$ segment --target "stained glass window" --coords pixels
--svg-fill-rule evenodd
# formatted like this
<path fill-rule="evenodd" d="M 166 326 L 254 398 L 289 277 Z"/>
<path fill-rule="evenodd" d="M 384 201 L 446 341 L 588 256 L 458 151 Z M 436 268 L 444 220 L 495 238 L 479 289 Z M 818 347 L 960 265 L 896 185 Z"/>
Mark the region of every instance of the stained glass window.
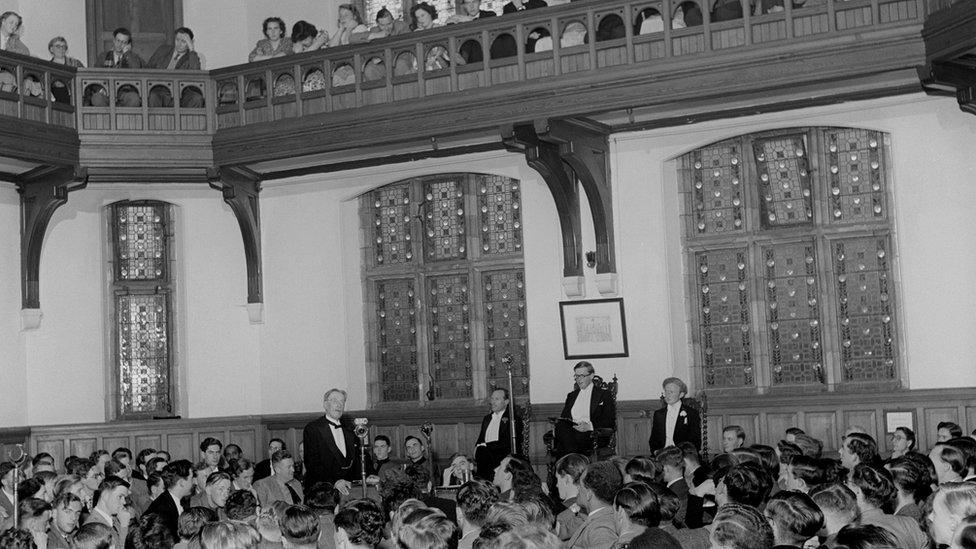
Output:
<path fill-rule="evenodd" d="M 891 257 L 888 151 L 888 135 L 870 130 L 828 127 L 778 130 L 729 139 L 691 151 L 678 159 L 689 272 L 689 294 L 693 297 L 694 341 L 704 387 L 716 389 L 769 389 L 830 390 L 846 384 L 896 385 L 899 378 Z"/>
<path fill-rule="evenodd" d="M 512 364 L 515 395 L 527 395 L 528 377 L 526 315 L 520 182 L 503 176 L 483 174 L 441 174 L 394 183 L 371 192 L 362 198 L 362 220 L 366 241 L 363 253 L 365 289 L 374 304 L 366 329 L 374 338 L 370 377 L 371 402 L 414 402 L 421 398 L 437 400 L 483 399 L 492 387 L 507 387 L 507 364 Z M 424 250 L 414 249 L 410 235 L 418 235 Z"/>
<path fill-rule="evenodd" d="M 117 395 L 116 412 L 120 418 L 145 416 L 168 415 L 174 412 L 172 367 L 172 302 L 170 206 L 159 202 L 122 202 L 110 206 L 113 277 L 111 290 L 113 294 L 113 340 L 115 367 L 112 378 Z"/>

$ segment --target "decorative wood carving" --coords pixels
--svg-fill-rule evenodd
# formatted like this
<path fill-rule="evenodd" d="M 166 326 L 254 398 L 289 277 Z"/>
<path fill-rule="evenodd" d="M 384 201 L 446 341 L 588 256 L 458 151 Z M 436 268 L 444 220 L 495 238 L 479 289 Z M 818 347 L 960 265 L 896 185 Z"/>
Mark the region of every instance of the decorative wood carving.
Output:
<path fill-rule="evenodd" d="M 510 151 L 524 153 L 528 164 L 542 176 L 552 194 L 558 214 L 563 243 L 564 277 L 575 277 L 582 276 L 582 255 L 579 198 L 579 191 L 576 176 L 568 165 L 564 163 L 558 145 L 541 139 L 534 126 L 527 124 L 501 127 L 502 141 Z"/>
<path fill-rule="evenodd" d="M 261 263 L 261 242 L 259 200 L 261 185 L 260 175 L 244 168 L 230 168 L 224 167 L 208 170 L 208 176 L 211 188 L 221 191 L 224 201 L 230 206 L 238 221 L 242 234 L 245 252 L 248 285 L 248 304 L 263 303 L 263 277 Z"/>
<path fill-rule="evenodd" d="M 20 196 L 22 224 L 21 229 L 21 253 L 22 305 L 23 309 L 39 309 L 39 266 L 42 247 L 48 224 L 54 212 L 67 201 L 69 192 L 82 189 L 87 185 L 87 171 L 76 167 L 46 167 L 33 170 L 18 178 L 16 182 Z"/>

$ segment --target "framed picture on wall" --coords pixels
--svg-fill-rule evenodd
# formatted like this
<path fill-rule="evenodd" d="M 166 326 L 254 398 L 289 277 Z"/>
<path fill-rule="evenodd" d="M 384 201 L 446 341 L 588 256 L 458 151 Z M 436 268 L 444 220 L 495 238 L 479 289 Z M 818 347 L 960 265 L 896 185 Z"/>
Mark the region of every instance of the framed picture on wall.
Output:
<path fill-rule="evenodd" d="M 603 358 L 624 357 L 628 356 L 628 347 L 623 298 L 618 298 L 560 302 L 560 315 L 565 359 Z"/>

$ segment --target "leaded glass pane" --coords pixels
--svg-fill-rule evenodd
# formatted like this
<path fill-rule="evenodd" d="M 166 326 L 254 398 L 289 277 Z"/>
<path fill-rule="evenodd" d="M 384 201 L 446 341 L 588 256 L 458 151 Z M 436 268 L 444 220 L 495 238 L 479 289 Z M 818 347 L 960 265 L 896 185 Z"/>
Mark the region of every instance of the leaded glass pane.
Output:
<path fill-rule="evenodd" d="M 162 204 L 127 203 L 114 206 L 114 244 L 116 252 L 116 279 L 122 281 L 135 281 L 164 280 L 168 277 L 167 266 L 167 244 L 164 209 Z"/>
<path fill-rule="evenodd" d="M 528 365 L 526 315 L 526 296 L 523 269 L 486 272 L 482 279 L 483 285 L 485 329 L 485 339 L 487 347 L 486 365 L 488 370 L 488 388 L 497 387 L 508 388 L 507 364 L 511 364 L 513 377 L 513 388 L 516 396 L 528 394 Z"/>
<path fill-rule="evenodd" d="M 770 342 L 769 357 L 772 385 L 795 385 L 824 382 L 822 355 L 820 286 L 814 241 L 805 242 L 764 246 L 762 250 L 764 274 L 766 317 L 766 331 Z"/>
<path fill-rule="evenodd" d="M 376 283 L 377 313 L 377 342 L 380 370 L 380 381 L 383 401 L 413 401 L 419 398 L 416 331 L 416 309 L 418 303 L 414 279 L 383 280 Z"/>
<path fill-rule="evenodd" d="M 883 219 L 885 215 L 884 194 L 885 168 L 883 135 L 879 132 L 866 130 L 833 128 L 825 132 L 826 152 L 826 163 L 829 173 L 830 205 L 828 219 L 833 223 L 864 221 Z"/>
<path fill-rule="evenodd" d="M 748 267 L 748 252 L 745 248 L 699 252 L 695 255 L 697 270 L 697 288 L 699 295 L 699 325 L 701 337 L 700 343 L 706 384 L 711 387 L 738 387 L 754 385 L 750 321 Z"/>
<path fill-rule="evenodd" d="M 116 296 L 117 346 L 119 373 L 118 380 L 121 399 L 121 414 L 171 413 L 170 390 L 170 361 L 168 334 L 168 295 L 164 293 L 149 294 L 125 294 Z"/>
<path fill-rule="evenodd" d="M 744 202 L 742 184 L 742 156 L 739 140 L 729 140 L 697 150 L 682 157 L 680 170 L 685 189 L 691 195 L 688 204 L 691 227 L 688 235 L 704 235 L 719 234 L 742 231 L 744 227 Z"/>
<path fill-rule="evenodd" d="M 373 250 L 375 261 L 379 264 L 402 264 L 411 262 L 413 258 L 413 250 L 410 229 L 410 204 L 409 186 L 405 185 L 388 186 L 374 192 L 372 205 L 373 217 Z"/>
<path fill-rule="evenodd" d="M 425 249 L 429 261 L 462 259 L 466 257 L 465 237 L 464 196 L 460 180 L 453 178 L 426 181 L 424 185 L 425 203 Z"/>
<path fill-rule="evenodd" d="M 759 184 L 760 208 L 762 227 L 767 228 L 812 224 L 813 213 L 812 208 L 811 185 L 804 137 L 801 133 L 754 141 L 753 147 Z"/>
<path fill-rule="evenodd" d="M 462 398 L 472 396 L 469 301 L 468 277 L 464 274 L 454 274 L 427 278 L 427 283 L 429 314 L 429 340 L 430 370 L 435 398 Z"/>
<path fill-rule="evenodd" d="M 522 244 L 522 231 L 520 201 L 520 190 L 518 182 L 502 176 L 478 176 L 477 189 L 479 205 L 482 252 L 486 254 L 500 254 L 521 252 Z"/>
<path fill-rule="evenodd" d="M 376 21 L 376 14 L 384 7 L 391 13 L 394 19 L 399 20 L 404 20 L 403 5 L 400 0 L 364 0 L 364 4 L 365 10 L 364 19 L 370 26 Z"/>
<path fill-rule="evenodd" d="M 894 319 L 889 246 L 888 238 L 884 236 L 837 240 L 832 243 L 832 258 L 837 287 L 837 298 L 838 322 L 840 327 L 843 376 L 845 381 L 882 381 L 896 379 L 894 340 Z"/>

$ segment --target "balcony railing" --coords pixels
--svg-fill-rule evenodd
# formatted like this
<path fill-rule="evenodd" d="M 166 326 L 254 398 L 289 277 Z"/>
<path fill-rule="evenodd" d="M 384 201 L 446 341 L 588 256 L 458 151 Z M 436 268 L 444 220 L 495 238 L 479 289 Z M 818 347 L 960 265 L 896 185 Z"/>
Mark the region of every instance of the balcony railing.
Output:
<path fill-rule="evenodd" d="M 76 70 L 70 67 L 12 53 L 5 52 L 0 59 L 0 115 L 67 128 L 76 128 L 76 120 L 73 93 Z"/>
<path fill-rule="evenodd" d="M 644 66 L 653 72 L 655 64 L 690 56 L 716 54 L 752 47 L 767 47 L 844 35 L 855 36 L 866 30 L 922 23 L 928 10 L 940 7 L 944 0 L 858 0 L 807 0 L 803 8 L 793 9 L 788 1 L 783 11 L 718 22 L 711 21 L 707 9 L 702 10 L 702 23 L 692 26 L 680 22 L 678 0 L 588 0 L 542 10 L 529 10 L 517 14 L 365 43 L 215 70 L 217 129 L 230 128 L 484 88 L 491 88 L 616 67 Z"/>

